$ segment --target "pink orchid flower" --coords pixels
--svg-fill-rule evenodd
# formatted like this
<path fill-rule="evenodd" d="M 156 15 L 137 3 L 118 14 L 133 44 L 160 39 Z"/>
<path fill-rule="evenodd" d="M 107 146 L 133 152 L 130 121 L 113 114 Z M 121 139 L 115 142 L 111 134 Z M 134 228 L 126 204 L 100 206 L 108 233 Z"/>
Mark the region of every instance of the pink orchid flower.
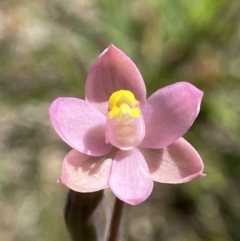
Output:
<path fill-rule="evenodd" d="M 129 57 L 115 46 L 110 45 L 97 59 L 91 68 L 88 75 L 85 88 L 85 100 L 74 98 L 57 98 L 50 106 L 50 118 L 53 126 L 59 135 L 73 150 L 68 153 L 63 162 L 60 181 L 71 189 L 80 192 L 93 192 L 110 187 L 114 194 L 124 202 L 134 205 L 141 203 L 152 193 L 153 181 L 164 183 L 184 183 L 203 175 L 204 165 L 197 151 L 182 137 L 193 123 L 199 112 L 203 92 L 187 82 L 179 82 L 158 90 L 146 100 L 146 88 L 142 77 L 138 69 Z"/>

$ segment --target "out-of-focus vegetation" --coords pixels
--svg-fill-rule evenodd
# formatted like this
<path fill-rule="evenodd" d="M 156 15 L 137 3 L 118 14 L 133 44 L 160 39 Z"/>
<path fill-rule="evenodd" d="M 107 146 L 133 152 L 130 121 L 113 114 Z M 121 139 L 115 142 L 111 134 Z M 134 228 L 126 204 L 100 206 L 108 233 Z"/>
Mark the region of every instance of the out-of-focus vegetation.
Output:
<path fill-rule="evenodd" d="M 63 221 L 63 209 L 67 188 L 56 184 L 61 171 L 61 162 L 69 149 L 54 132 L 48 117 L 48 107 L 57 96 L 67 96 L 84 97 L 84 84 L 88 69 L 95 59 L 111 42 L 130 56 L 139 68 L 145 80 L 149 95 L 159 88 L 180 80 L 187 80 L 205 92 L 200 115 L 185 137 L 199 152 L 204 160 L 207 177 L 182 185 L 155 184 L 154 190 L 150 198 L 144 203 L 138 206 L 126 206 L 123 225 L 124 233 L 122 241 L 240 241 L 240 13 L 240 0 L 124 0 L 120 1 L 104 0 L 17 0 L 1 0 L 0 5 L 0 185 L 0 241 L 65 241 L 70 240 Z"/>

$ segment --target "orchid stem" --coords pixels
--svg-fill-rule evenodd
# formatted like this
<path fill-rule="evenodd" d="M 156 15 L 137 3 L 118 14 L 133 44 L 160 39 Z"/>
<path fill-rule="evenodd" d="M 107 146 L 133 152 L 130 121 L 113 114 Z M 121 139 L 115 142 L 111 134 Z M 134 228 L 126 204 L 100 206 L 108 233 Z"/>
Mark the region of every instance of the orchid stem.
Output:
<path fill-rule="evenodd" d="M 111 221 L 110 230 L 109 234 L 108 241 L 117 241 L 118 237 L 118 232 L 121 220 L 122 212 L 123 210 L 124 202 L 122 201 L 116 197 L 114 206 L 112 219 Z"/>

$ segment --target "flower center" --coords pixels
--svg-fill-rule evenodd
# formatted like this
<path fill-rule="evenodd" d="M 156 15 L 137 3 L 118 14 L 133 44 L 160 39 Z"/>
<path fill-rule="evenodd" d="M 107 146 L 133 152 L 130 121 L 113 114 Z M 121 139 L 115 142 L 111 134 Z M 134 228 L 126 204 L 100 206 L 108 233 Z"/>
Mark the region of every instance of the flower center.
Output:
<path fill-rule="evenodd" d="M 118 121 L 120 122 L 124 122 L 128 119 L 132 117 L 139 118 L 141 113 L 139 106 L 139 102 L 135 99 L 135 97 L 131 91 L 125 90 L 120 90 L 115 92 L 110 96 L 108 106 L 108 116 L 110 119 L 114 118 Z"/>
<path fill-rule="evenodd" d="M 127 150 L 132 148 L 138 145 L 142 140 L 145 134 L 145 127 L 141 113 L 140 106 L 139 108 L 139 103 L 135 98 L 134 94 L 130 91 L 126 90 L 120 90 L 115 92 L 110 96 L 108 104 L 107 139 L 115 146 L 123 150 Z"/>

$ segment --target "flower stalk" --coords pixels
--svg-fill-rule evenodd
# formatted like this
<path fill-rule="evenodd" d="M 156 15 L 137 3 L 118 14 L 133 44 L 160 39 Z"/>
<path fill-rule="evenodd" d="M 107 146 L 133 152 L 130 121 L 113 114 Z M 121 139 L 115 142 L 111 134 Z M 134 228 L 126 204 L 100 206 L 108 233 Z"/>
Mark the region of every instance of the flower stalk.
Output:
<path fill-rule="evenodd" d="M 124 202 L 119 199 L 116 197 L 114 206 L 113 213 L 110 226 L 109 235 L 107 241 L 117 241 L 118 239 L 119 230 L 121 222 L 122 213 L 123 213 Z"/>
<path fill-rule="evenodd" d="M 76 192 L 70 189 L 67 196 L 66 203 L 64 213 L 65 222 L 68 230 L 71 236 L 71 241 L 86 241 L 84 240 L 93 241 L 98 241 L 97 228 L 100 228 L 95 226 L 93 218 L 98 206 L 101 201 L 103 197 L 103 190 L 97 192 L 89 193 L 84 193 Z"/>

